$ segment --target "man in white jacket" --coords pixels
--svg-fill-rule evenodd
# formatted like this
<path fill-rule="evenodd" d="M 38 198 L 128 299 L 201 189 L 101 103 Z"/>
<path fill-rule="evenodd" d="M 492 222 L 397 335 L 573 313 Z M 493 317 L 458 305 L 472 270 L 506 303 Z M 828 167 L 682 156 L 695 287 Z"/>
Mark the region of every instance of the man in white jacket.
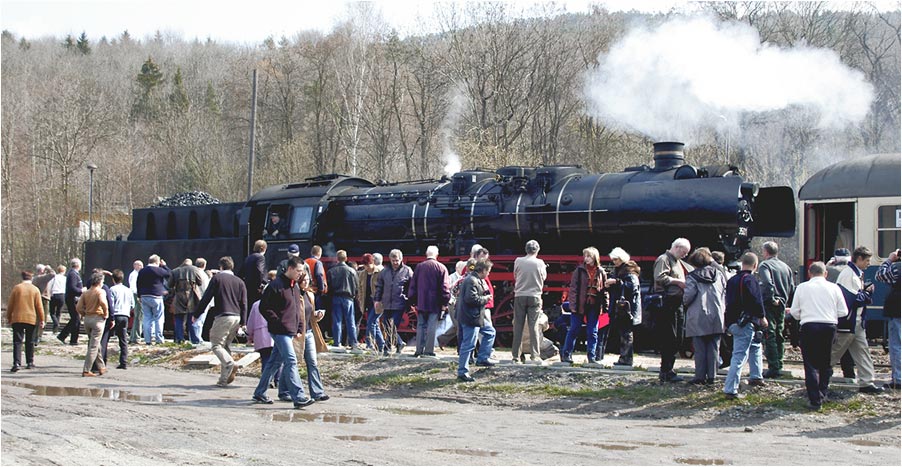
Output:
<path fill-rule="evenodd" d="M 832 345 L 835 337 L 838 318 L 848 315 L 848 309 L 841 289 L 836 284 L 826 281 L 826 266 L 821 262 L 813 262 L 808 269 L 810 279 L 806 283 L 800 284 L 796 290 L 790 311 L 793 318 L 801 322 L 800 339 L 805 375 L 805 384 L 809 399 L 809 408 L 819 411 L 826 396 L 827 390 L 832 373 L 831 356 Z"/>

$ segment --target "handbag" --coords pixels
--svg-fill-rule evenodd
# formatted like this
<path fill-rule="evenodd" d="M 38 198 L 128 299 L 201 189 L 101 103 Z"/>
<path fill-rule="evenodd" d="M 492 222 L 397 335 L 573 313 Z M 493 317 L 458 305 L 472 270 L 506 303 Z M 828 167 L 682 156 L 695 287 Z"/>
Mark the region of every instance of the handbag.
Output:
<path fill-rule="evenodd" d="M 621 293 L 619 298 L 615 302 L 614 306 L 615 316 L 618 321 L 623 321 L 632 320 L 631 309 L 631 302 L 625 299 L 624 292 L 624 288 L 621 284 Z"/>

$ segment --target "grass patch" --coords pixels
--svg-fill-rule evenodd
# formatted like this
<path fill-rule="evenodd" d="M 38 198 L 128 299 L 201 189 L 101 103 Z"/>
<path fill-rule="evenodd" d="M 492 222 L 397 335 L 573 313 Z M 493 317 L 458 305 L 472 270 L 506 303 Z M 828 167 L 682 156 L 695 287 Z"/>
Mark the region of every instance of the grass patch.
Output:
<path fill-rule="evenodd" d="M 355 384 L 367 386 L 380 386 L 384 387 L 407 386 L 411 386 L 424 388 L 433 387 L 438 387 L 444 385 L 444 382 L 431 378 L 423 374 L 384 374 L 382 375 L 370 375 L 361 377 L 354 380 Z"/>
<path fill-rule="evenodd" d="M 585 387 L 571 387 L 549 384 L 524 384 L 502 383 L 495 384 L 487 383 L 475 385 L 475 388 L 483 391 L 504 394 L 521 394 L 525 393 L 549 397 L 567 397 L 588 399 L 628 401 L 637 404 L 647 404 L 675 397 L 675 392 L 669 387 L 618 384 L 612 387 L 595 388 Z"/>

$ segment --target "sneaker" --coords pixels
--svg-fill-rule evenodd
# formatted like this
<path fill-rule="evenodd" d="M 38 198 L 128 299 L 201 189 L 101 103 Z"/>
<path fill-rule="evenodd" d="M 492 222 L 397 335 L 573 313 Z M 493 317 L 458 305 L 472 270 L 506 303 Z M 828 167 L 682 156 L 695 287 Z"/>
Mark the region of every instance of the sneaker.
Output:
<path fill-rule="evenodd" d="M 217 387 L 224 388 L 228 387 L 228 383 L 220 381 L 219 381 L 215 384 Z"/>
<path fill-rule="evenodd" d="M 352 346 L 349 352 L 352 354 L 363 354 L 364 352 L 357 346 Z"/>
<path fill-rule="evenodd" d="M 860 393 L 869 394 L 880 394 L 884 392 L 884 389 L 876 386 L 873 384 L 869 384 L 869 385 L 858 388 Z"/>
<path fill-rule="evenodd" d="M 571 357 L 567 357 L 561 356 L 561 362 L 573 364 L 574 363 Z"/>
<path fill-rule="evenodd" d="M 512 364 L 522 364 L 521 360 L 518 358 L 513 358 L 511 361 Z"/>
<path fill-rule="evenodd" d="M 11 373 L 14 373 L 19 371 L 20 369 L 21 368 L 17 366 L 13 366 L 10 370 Z"/>
<path fill-rule="evenodd" d="M 766 386 L 765 380 L 761 379 L 749 379 L 748 381 L 748 385 L 752 387 L 762 387 Z"/>
<path fill-rule="evenodd" d="M 314 401 L 321 402 L 328 401 L 330 398 L 330 396 L 325 394 L 324 394 L 313 399 L 316 400 Z"/>
<path fill-rule="evenodd" d="M 307 406 L 311 405 L 315 402 L 312 398 L 307 398 L 307 399 L 297 402 L 294 403 L 294 408 L 296 409 L 300 409 Z"/>
<path fill-rule="evenodd" d="M 489 359 L 485 361 L 478 361 L 474 364 L 477 366 L 484 367 L 495 367 L 498 362 L 495 360 Z"/>
<path fill-rule="evenodd" d="M 593 358 L 587 358 L 587 364 L 593 364 L 597 363 L 597 360 Z"/>
<path fill-rule="evenodd" d="M 725 393 L 725 395 L 726 399 L 731 400 L 743 399 L 745 398 L 745 394 L 731 393 Z"/>
<path fill-rule="evenodd" d="M 289 396 L 279 396 L 278 399 L 283 402 L 293 402 L 293 399 Z"/>
<path fill-rule="evenodd" d="M 457 380 L 461 382 L 474 382 L 475 380 L 473 377 L 468 374 L 463 374 L 465 375 L 458 375 Z"/>
<path fill-rule="evenodd" d="M 253 395 L 252 399 L 255 403 L 264 404 L 272 404 L 274 403 L 273 399 L 270 398 L 264 394 L 265 395 L 255 395 L 257 394 Z"/>
<path fill-rule="evenodd" d="M 231 365 L 231 367 L 229 375 L 227 379 L 226 384 L 228 384 L 232 383 L 235 379 L 237 375 L 238 369 L 238 365 L 233 362 Z"/>
<path fill-rule="evenodd" d="M 115 368 L 120 369 L 124 370 L 128 368 L 127 367 L 126 364 L 120 364 Z"/>

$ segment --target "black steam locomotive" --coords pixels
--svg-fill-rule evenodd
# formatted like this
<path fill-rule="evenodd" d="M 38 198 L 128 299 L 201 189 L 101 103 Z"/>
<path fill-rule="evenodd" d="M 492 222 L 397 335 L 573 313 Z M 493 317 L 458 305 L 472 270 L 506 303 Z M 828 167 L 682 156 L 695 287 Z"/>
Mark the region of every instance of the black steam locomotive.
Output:
<path fill-rule="evenodd" d="M 495 262 L 496 302 L 504 306 L 505 284 L 512 283 L 511 263 L 528 239 L 537 239 L 543 253 L 564 265 L 549 277 L 548 292 L 563 291 L 568 269 L 580 261 L 583 247 L 594 245 L 603 253 L 618 245 L 640 260 L 649 261 L 669 247 L 674 238 L 686 237 L 694 244 L 723 250 L 734 259 L 746 249 L 752 236 L 790 237 L 795 233 L 795 203 L 791 187 L 761 187 L 743 180 L 735 166 L 694 167 L 685 163 L 682 143 L 656 143 L 654 150 L 654 166 L 630 167 L 619 173 L 592 174 L 577 166 L 505 167 L 496 171 L 468 170 L 437 180 L 377 184 L 361 178 L 338 175 L 321 175 L 298 183 L 273 186 L 261 190 L 246 202 L 184 207 L 136 209 L 133 214 L 133 230 L 126 241 L 97 241 L 86 244 L 86 266 L 129 269 L 134 259 L 145 259 L 154 252 L 175 265 L 183 258 L 206 257 L 214 266 L 218 257 L 230 254 L 238 265 L 256 240 L 262 238 L 268 241 L 267 262 L 272 269 L 284 258 L 288 244 L 298 244 L 304 254 L 314 245 L 322 245 L 326 257 L 343 248 L 353 257 L 369 252 L 387 253 L 397 247 L 414 263 L 429 245 L 437 245 L 446 262 L 467 256 L 474 242 L 489 248 Z M 495 325 L 503 333 L 505 325 Z"/>

